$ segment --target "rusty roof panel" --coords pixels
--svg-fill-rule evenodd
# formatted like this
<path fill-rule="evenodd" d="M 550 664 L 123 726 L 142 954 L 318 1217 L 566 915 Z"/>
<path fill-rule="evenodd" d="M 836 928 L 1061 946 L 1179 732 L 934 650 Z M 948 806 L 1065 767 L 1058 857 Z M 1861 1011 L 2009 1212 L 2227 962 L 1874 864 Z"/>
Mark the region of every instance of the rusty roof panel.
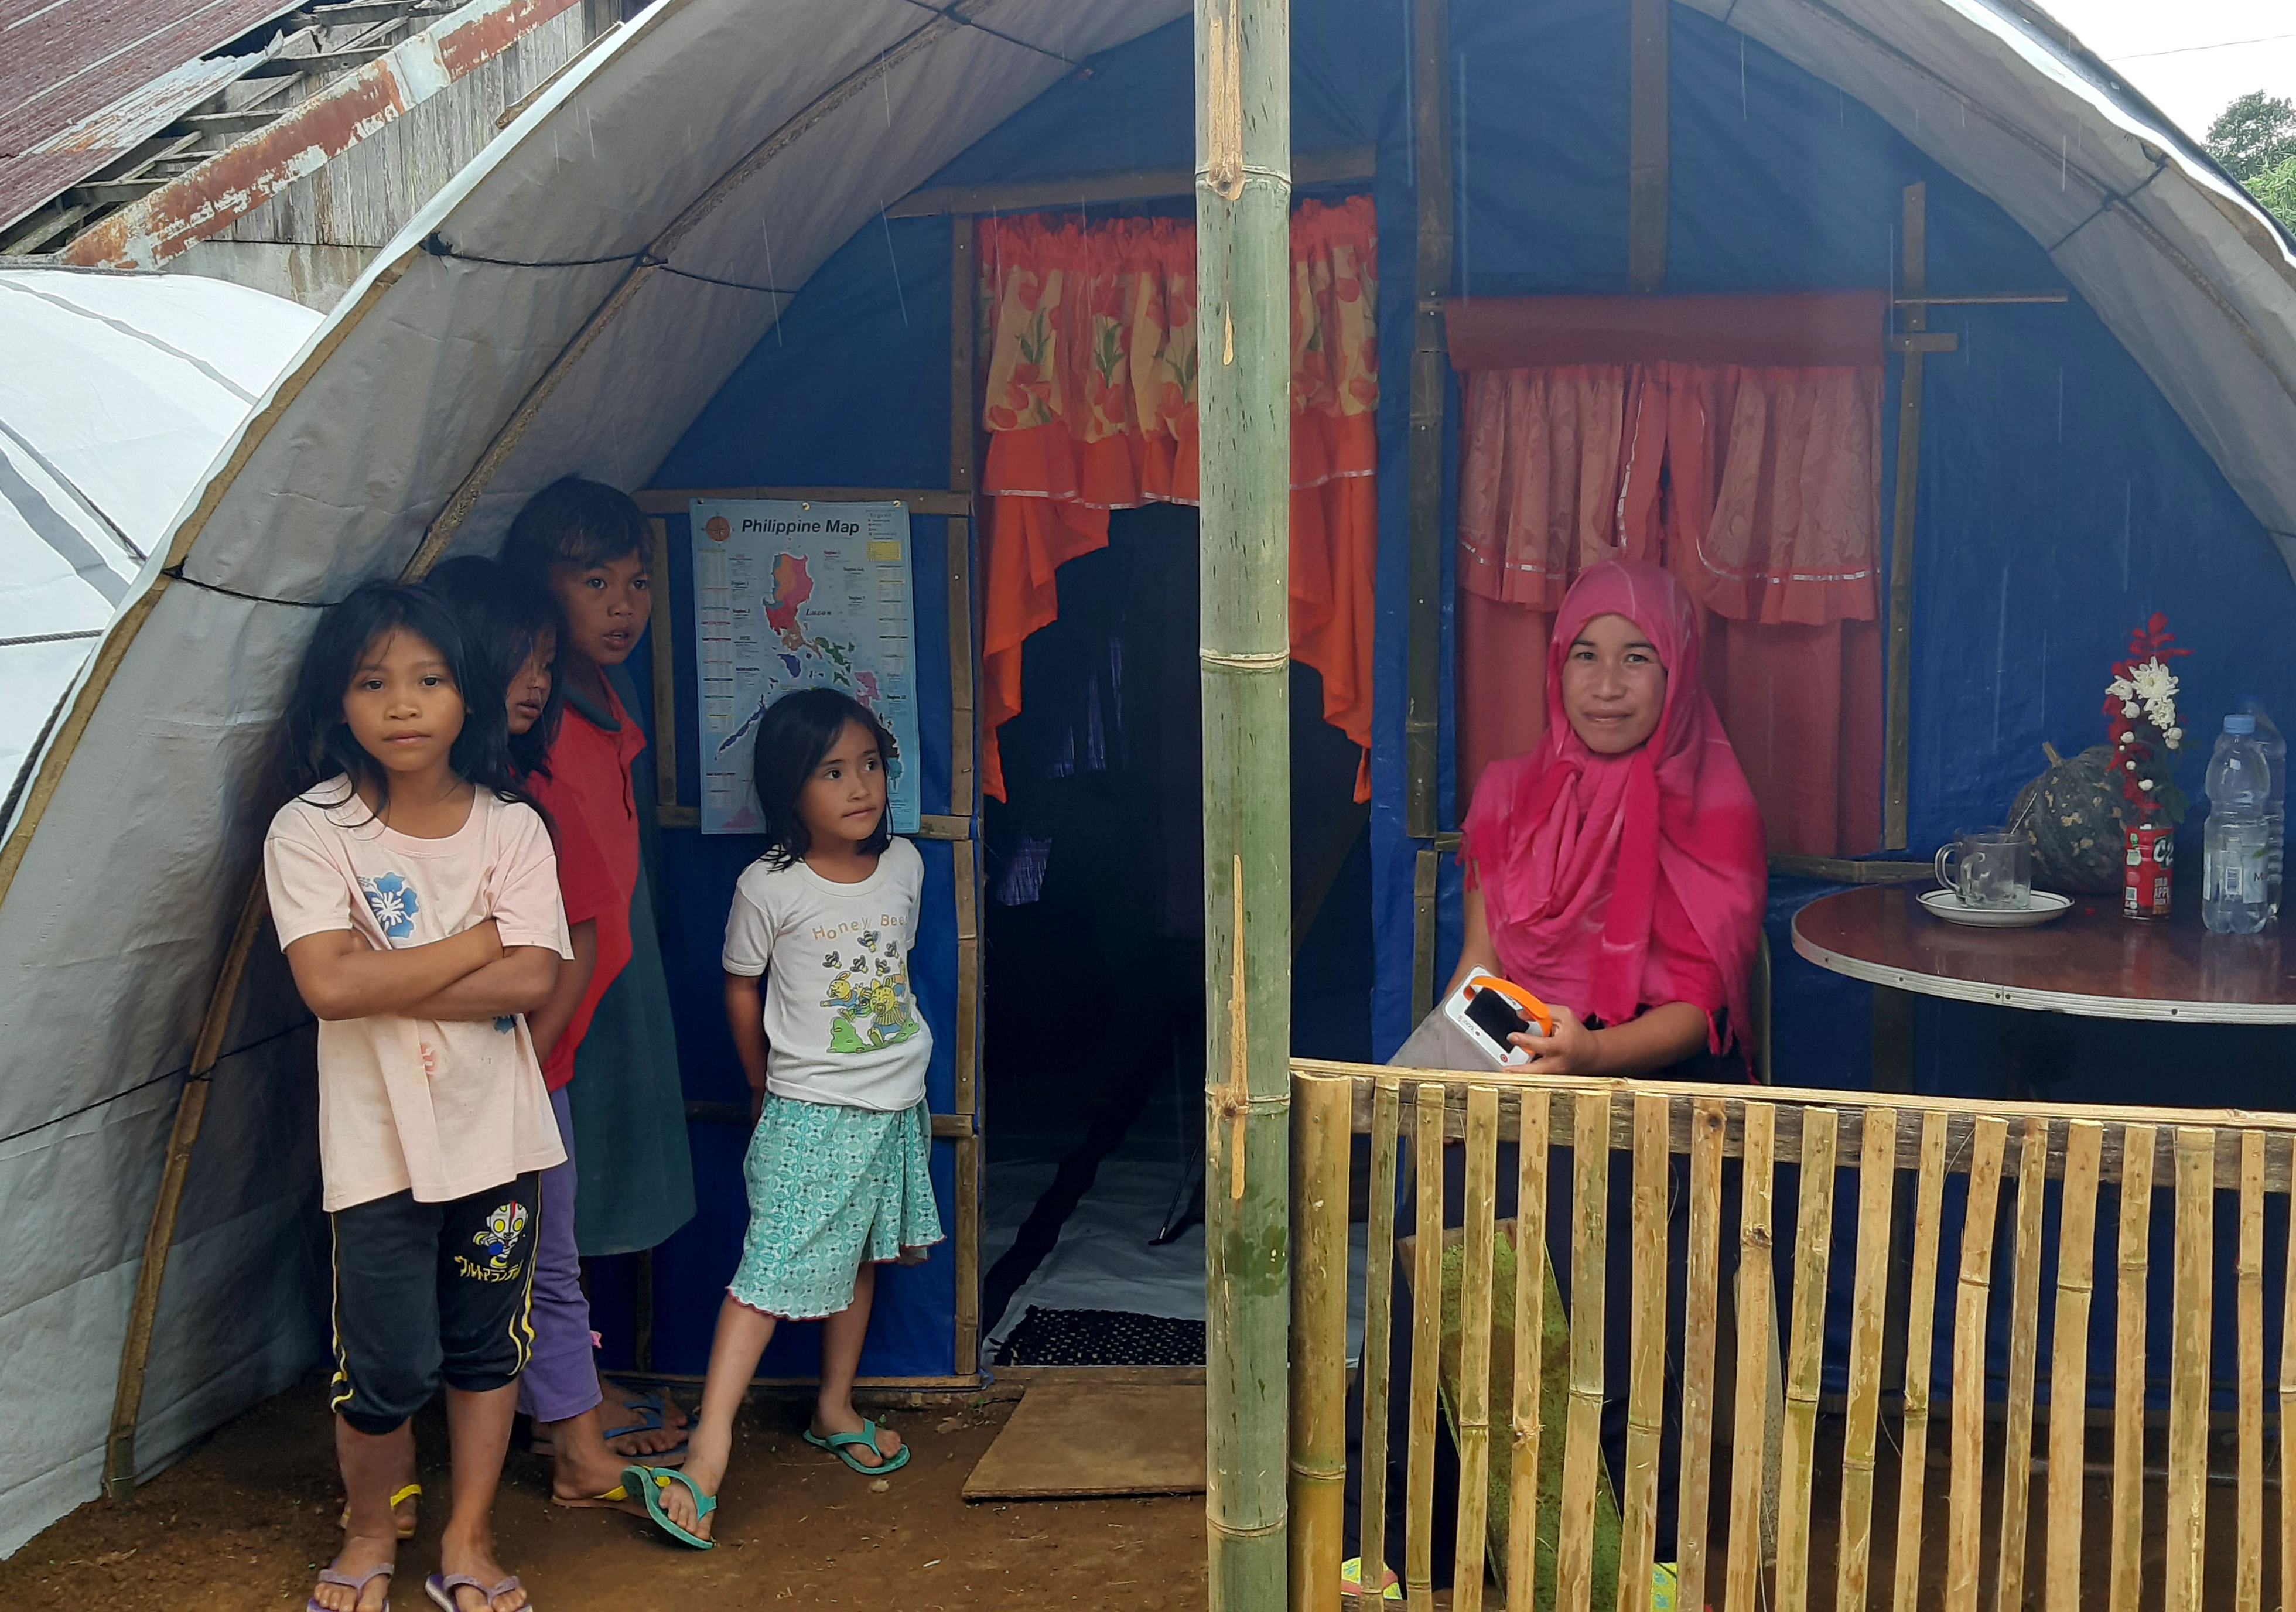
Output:
<path fill-rule="evenodd" d="M 0 228 L 7 227 L 54 195 L 111 164 L 184 112 L 218 92 L 269 54 L 266 52 L 240 56 L 193 60 L 132 91 L 19 157 L 0 158 Z"/>
<path fill-rule="evenodd" d="M 295 0 L 53 0 L 53 4 L 30 6 L 0 26 L 0 160 L 29 153 L 127 95 L 294 8 Z"/>

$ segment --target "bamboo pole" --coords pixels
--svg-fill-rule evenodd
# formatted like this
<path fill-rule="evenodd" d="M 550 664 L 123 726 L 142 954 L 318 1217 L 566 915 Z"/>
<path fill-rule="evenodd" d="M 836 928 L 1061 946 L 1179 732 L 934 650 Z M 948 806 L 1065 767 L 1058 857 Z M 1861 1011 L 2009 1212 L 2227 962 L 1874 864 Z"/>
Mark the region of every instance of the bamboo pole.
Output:
<path fill-rule="evenodd" d="M 1604 1090 L 1579 1095 L 1575 1105 L 1573 1223 L 1569 1374 L 1563 1473 L 1557 1550 L 1556 1604 L 1561 1612 L 1587 1612 L 1592 1603 L 1592 1561 L 1603 1405 L 1611 1093 Z"/>
<path fill-rule="evenodd" d="M 1647 1612 L 1652 1598 L 1663 1406 L 1667 1307 L 1667 1219 L 1669 1167 L 1668 1098 L 1659 1093 L 1640 1090 L 1635 1095 L 1631 1228 L 1631 1279 L 1633 1283 L 1621 1539 L 1616 1601 L 1617 1612 Z"/>
<path fill-rule="evenodd" d="M 1460 1322 L 1460 1361 L 1456 1422 L 1459 1482 L 1452 1606 L 1455 1612 L 1480 1612 L 1485 1574 L 1488 1504 L 1490 1349 L 1499 1111 L 1497 1090 L 1476 1085 L 1468 1091 Z"/>
<path fill-rule="evenodd" d="M 2096 1200 L 2103 1127 L 2088 1120 L 2068 1124 L 2060 1225 L 2057 1292 L 2050 1378 L 2046 1533 L 2046 1612 L 2078 1612 L 2080 1606 L 2088 1338 L 2093 1300 Z"/>
<path fill-rule="evenodd" d="M 1754 1612 L 1758 1603 L 1767 1394 L 1775 1336 L 1771 1216 L 1776 1108 L 1770 1104 L 1748 1102 L 1743 1105 L 1740 1270 L 1735 1309 L 1736 1346 L 1735 1413 L 1724 1607 L 1726 1612 Z"/>
<path fill-rule="evenodd" d="M 1423 1080 L 1414 1090 L 1414 1116 L 1415 1224 L 1413 1287 L 1414 1320 L 1412 1369 L 1409 1388 L 1404 1582 L 1410 1612 L 1428 1612 L 1432 1606 L 1431 1553 L 1435 1441 L 1437 1436 L 1440 1323 L 1440 1263 L 1444 1183 L 1442 1165 L 1444 1093 L 1440 1083 Z"/>
<path fill-rule="evenodd" d="M 1677 1493 L 1677 1606 L 1703 1608 L 1708 1564 L 1713 1437 L 1715 1358 L 1720 1296 L 1718 1249 L 1723 1156 L 1727 1109 L 1719 1098 L 1700 1098 L 1693 1105 L 1685 1288 L 1681 1444 Z"/>
<path fill-rule="evenodd" d="M 2011 1322 L 2008 1341 L 2008 1377 L 2002 1493 L 1996 1576 L 1997 1606 L 2021 1607 L 2032 1483 L 2031 1460 L 2041 1265 L 2045 1172 L 2050 1126 L 2046 1119 L 2030 1116 L 2024 1121 L 2020 1156 Z"/>
<path fill-rule="evenodd" d="M 1549 1132 L 1549 1093 L 1526 1088 L 1520 1098 L 1513 1392 L 1506 1592 L 1510 1607 L 1529 1609 L 1533 1604 L 1537 1573 L 1536 1529 L 1538 1503 L 1545 1318 L 1546 1227 Z"/>
<path fill-rule="evenodd" d="M 1287 0 L 1197 0 L 1195 11 L 1201 577 L 1208 1143 L 1206 1177 L 1209 1602 L 1214 1612 L 1256 1612 L 1282 1604 L 1287 1571 L 1285 1465 L 1291 914 L 1288 670 L 1290 61 Z"/>
<path fill-rule="evenodd" d="M 2287 1295 L 2296 1295 L 2296 1203 L 2292 1203 L 2292 1218 L 2284 1279 L 2284 1298 L 2277 1406 L 2279 1416 L 2281 1535 L 2280 1539 L 2281 1605 L 2284 1612 L 2296 1612 L 2296 1438 L 2292 1438 L 2292 1415 L 2296 1415 L 2296 1306 Z"/>
<path fill-rule="evenodd" d="M 1901 1422 L 1899 1491 L 1893 1572 L 1892 1612 L 1915 1612 L 1919 1604 L 1939 1260 L 1948 1116 L 1933 1109 L 1923 1116 L 1914 1219 L 1914 1241 L 1908 1277 Z"/>
<path fill-rule="evenodd" d="M 2142 1530 L 2144 1502 L 2144 1420 L 2146 1363 L 2146 1287 L 2156 1132 L 2151 1125 L 2129 1125 L 2123 1130 L 2117 1262 L 2115 1386 L 2109 1612 L 2138 1612 L 2142 1582 Z"/>
<path fill-rule="evenodd" d="M 2234 1612 L 2259 1612 L 2262 1590 L 2263 1522 L 2263 1249 L 2265 1139 L 2259 1131 L 2241 1132 L 2242 1178 L 2236 1271 L 2238 1376 L 2237 1387 L 2238 1501 L 2234 1598 Z"/>
<path fill-rule="evenodd" d="M 1340 1612 L 1346 1461 L 1348 1213 L 1351 1090 L 1346 1080 L 1303 1077 L 1295 1083 L 1292 1114 L 1292 1227 L 1293 1240 L 1290 1356 L 1289 1605 L 1292 1612 Z"/>
<path fill-rule="evenodd" d="M 1362 1374 L 1363 1404 L 1359 1524 L 1359 1549 L 1364 1583 L 1382 1583 L 1386 1560 L 1386 1521 L 1397 1164 L 1401 1087 L 1393 1076 L 1382 1076 L 1374 1084 L 1372 1123 Z"/>
<path fill-rule="evenodd" d="M 1991 1287 L 1994 1234 L 2005 1141 L 2005 1122 L 1989 1116 L 1977 1122 L 1968 1176 L 1967 1205 L 1963 1225 L 1954 1334 L 1950 1420 L 1951 1469 L 1949 1487 L 1946 1605 L 1949 1612 L 1976 1612 L 1979 1591 L 1986 1367 L 1986 1323 Z"/>
<path fill-rule="evenodd" d="M 1816 1416 L 1823 1364 L 1825 1308 L 1832 1236 L 1838 1115 L 1833 1108 L 1811 1107 L 1803 1111 L 1795 1271 L 1785 1384 L 1785 1419 L 1781 1463 L 1775 1600 L 1779 1612 L 1805 1612 L 1808 1600 L 1808 1546 Z"/>
<path fill-rule="evenodd" d="M 2168 1448 L 2165 1612 L 2200 1612 L 2204 1565 L 2212 1304 L 2214 1134 L 2208 1127 L 2179 1127 L 2175 1135 L 2176 1188 L 2174 1290 Z"/>
<path fill-rule="evenodd" d="M 1851 1328 L 1848 1362 L 1848 1412 L 1845 1431 L 1835 1605 L 1837 1612 L 1864 1612 L 1870 1583 L 1871 1517 L 1882 1375 L 1882 1352 L 1895 1180 L 1895 1110 L 1876 1106 L 1865 1114 L 1859 1165 L 1859 1198 Z"/>

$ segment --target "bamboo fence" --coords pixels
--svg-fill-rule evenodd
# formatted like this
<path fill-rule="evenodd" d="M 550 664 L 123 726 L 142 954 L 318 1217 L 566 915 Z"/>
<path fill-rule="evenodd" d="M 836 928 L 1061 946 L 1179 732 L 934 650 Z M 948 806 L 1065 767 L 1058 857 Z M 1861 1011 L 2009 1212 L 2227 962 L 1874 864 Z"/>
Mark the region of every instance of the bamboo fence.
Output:
<path fill-rule="evenodd" d="M 2283 1321 L 2296 1269 L 2288 1201 L 2296 1164 L 2296 1114 L 2098 1108 L 1652 1082 L 1483 1077 L 1299 1062 L 1292 1068 L 1290 1603 L 1295 1612 L 1336 1612 L 1342 1597 L 1349 1421 L 1358 1414 L 1363 1578 L 1398 1566 L 1408 1609 L 1435 1605 L 1439 1538 L 1451 1544 L 1454 1608 L 1649 1608 L 1667 1509 L 1673 1510 L 1674 1606 L 1725 1612 L 2003 1608 L 2296 1608 L 2296 1488 L 2277 1427 L 2296 1400 L 2296 1328 Z M 1344 1345 L 1349 1219 L 1369 1221 L 1357 1402 Z M 1447 1438 L 1458 1458 L 1457 1516 L 1435 1515 L 1437 1445 Z M 1534 1251 L 1570 1254 L 1560 1319 Z M 1600 1534 L 1609 1492 L 1618 1497 L 1615 1579 Z M 1388 1523 L 1391 1465 L 1404 1483 L 1401 1540 Z M 1624 1437 L 1603 1448 L 1604 1404 L 1625 1409 Z M 1409 1335 L 1409 1380 L 1394 1382 L 1396 1337 Z M 2148 1297 L 2175 1320 L 2148 1339 Z M 1352 1132 L 1357 1175 L 1370 1191 L 1349 1211 Z M 1559 1320 L 1568 1353 L 1541 1353 Z"/>

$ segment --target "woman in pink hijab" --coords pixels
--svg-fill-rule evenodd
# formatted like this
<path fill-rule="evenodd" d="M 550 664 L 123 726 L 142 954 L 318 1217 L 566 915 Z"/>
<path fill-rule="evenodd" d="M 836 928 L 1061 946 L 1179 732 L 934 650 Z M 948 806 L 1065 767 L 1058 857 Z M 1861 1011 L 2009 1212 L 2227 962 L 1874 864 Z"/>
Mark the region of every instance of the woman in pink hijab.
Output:
<path fill-rule="evenodd" d="M 1583 572 L 1566 597 L 1549 641 L 1546 734 L 1533 753 L 1488 766 L 1472 800 L 1460 852 L 1467 872 L 1464 948 L 1453 987 L 1478 966 L 1529 989 L 1556 1010 L 1554 1035 L 1517 1040 L 1534 1054 L 1531 1072 L 1621 1076 L 1651 1073 L 1742 1047 L 1766 892 L 1765 839 L 1756 802 L 1700 679 L 1699 632 L 1694 605 L 1666 571 L 1614 560 Z"/>

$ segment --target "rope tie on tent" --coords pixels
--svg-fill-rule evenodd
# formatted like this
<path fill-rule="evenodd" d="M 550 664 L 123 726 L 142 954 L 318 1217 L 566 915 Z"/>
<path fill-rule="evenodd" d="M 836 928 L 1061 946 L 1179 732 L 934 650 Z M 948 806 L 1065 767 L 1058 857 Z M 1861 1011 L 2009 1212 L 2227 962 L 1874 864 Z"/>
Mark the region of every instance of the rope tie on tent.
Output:
<path fill-rule="evenodd" d="M 181 562 L 175 565 L 164 568 L 160 574 L 173 581 L 246 601 L 297 608 L 323 610 L 334 607 L 332 602 L 289 599 L 242 591 L 223 585 L 204 580 L 187 575 Z"/>
<path fill-rule="evenodd" d="M 58 1115 L 34 1123 L 0 1137 L 0 1147 L 132 1095 L 180 1077 L 187 1077 L 187 1082 L 212 1082 L 215 1069 L 192 1075 L 187 1065 L 173 1069 Z M 297 1032 L 317 1022 L 315 1018 L 304 1020 L 224 1052 L 217 1057 L 216 1066 L 229 1059 L 257 1049 Z"/>
<path fill-rule="evenodd" d="M 2164 173 L 2169 166 L 2165 152 L 2155 159 L 2152 171 L 2145 178 L 2125 193 L 2104 188 L 2097 207 L 2046 249 L 2052 255 L 2096 220 L 2118 205 L 2123 205 L 2140 194 Z"/>
<path fill-rule="evenodd" d="M 1079 61 L 1050 48 L 1002 31 L 964 15 L 955 4 L 937 4 L 929 0 L 908 0 L 909 4 L 958 25 L 980 32 L 987 36 L 1062 62 L 1088 75 L 1091 70 Z"/>
<path fill-rule="evenodd" d="M 582 267 L 627 264 L 639 269 L 658 270 L 677 277 L 730 289 L 787 297 L 796 295 L 795 290 L 767 284 L 737 281 L 681 267 L 648 248 L 633 252 L 592 258 L 557 259 L 512 259 L 462 251 L 451 246 L 434 232 L 422 242 L 422 251 L 436 258 L 490 267 L 531 269 Z"/>

